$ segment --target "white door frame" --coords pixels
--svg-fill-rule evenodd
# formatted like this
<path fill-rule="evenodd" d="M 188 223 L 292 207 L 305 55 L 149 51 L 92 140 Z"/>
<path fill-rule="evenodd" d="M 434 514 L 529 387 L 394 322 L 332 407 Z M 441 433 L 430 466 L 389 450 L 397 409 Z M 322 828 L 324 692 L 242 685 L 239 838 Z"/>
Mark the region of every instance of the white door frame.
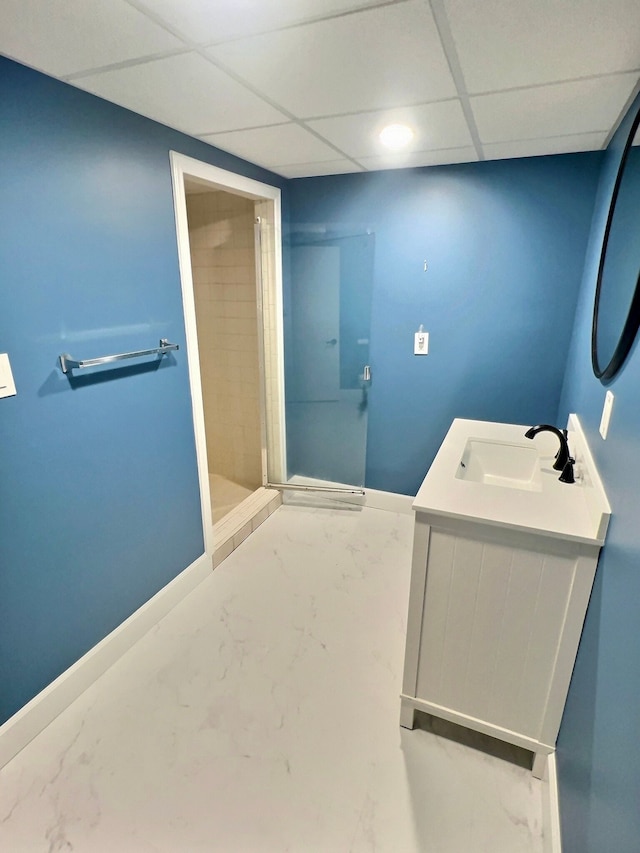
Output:
<path fill-rule="evenodd" d="M 283 465 L 286 459 L 284 395 L 284 356 L 282 299 L 281 192 L 279 188 L 242 176 L 176 152 L 171 150 L 170 156 L 180 275 L 183 304 L 187 352 L 202 513 L 203 533 L 206 553 L 213 556 L 214 540 L 211 510 L 203 396 L 201 378 L 185 189 L 185 177 L 199 181 L 208 186 L 230 192 L 258 201 L 272 202 L 274 227 L 268 231 L 272 245 L 265 247 L 271 265 L 269 280 L 272 288 L 271 297 L 275 305 L 269 338 L 265 343 L 270 353 L 270 400 L 265 412 L 265 392 L 262 388 L 261 419 L 266 425 L 272 443 L 276 441 L 278 449 L 277 457 Z M 259 353 L 262 384 L 265 376 L 265 348 Z M 272 472 L 272 478 L 283 482 L 285 470 Z M 268 443 L 263 435 L 263 461 L 266 457 Z M 267 481 L 267 471 L 263 469 L 263 482 Z M 259 315 L 258 321 L 264 329 L 264 320 Z M 277 400 L 273 399 L 275 387 Z"/>

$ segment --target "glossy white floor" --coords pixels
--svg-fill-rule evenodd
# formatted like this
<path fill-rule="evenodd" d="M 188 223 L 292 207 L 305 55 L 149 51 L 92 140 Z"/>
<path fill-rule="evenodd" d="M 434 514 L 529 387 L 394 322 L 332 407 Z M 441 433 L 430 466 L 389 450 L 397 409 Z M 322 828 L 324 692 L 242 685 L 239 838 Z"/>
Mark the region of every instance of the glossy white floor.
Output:
<path fill-rule="evenodd" d="M 411 518 L 372 509 L 329 509 L 286 505 L 277 510 L 196 590 L 0 772 L 0 849 L 4 851 L 80 851 L 84 853 L 133 853 L 211 851 L 230 853 L 334 853 L 368 851 L 406 853 L 535 853 L 541 852 L 541 784 L 525 769 L 422 730 L 404 731 L 398 724 L 411 543 Z"/>

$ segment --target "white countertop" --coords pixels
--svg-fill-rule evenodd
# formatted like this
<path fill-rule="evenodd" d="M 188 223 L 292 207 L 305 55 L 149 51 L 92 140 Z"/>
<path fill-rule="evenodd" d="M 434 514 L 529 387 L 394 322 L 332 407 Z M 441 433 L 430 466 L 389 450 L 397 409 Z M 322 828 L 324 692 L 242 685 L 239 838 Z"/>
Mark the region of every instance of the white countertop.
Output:
<path fill-rule="evenodd" d="M 538 434 L 533 440 L 525 439 L 524 434 L 529 426 L 460 419 L 454 420 L 412 504 L 415 511 L 431 515 L 465 519 L 590 544 L 603 544 L 610 514 L 608 502 L 577 418 L 572 414 L 569 423 L 569 444 L 571 455 L 577 459 L 576 474 L 582 478 L 574 484 L 561 483 L 558 478 L 561 473 L 551 468 L 559 445 L 557 437 L 548 432 Z M 535 447 L 539 455 L 541 490 L 528 491 L 456 478 L 466 443 L 471 438 L 520 444 L 527 447 Z"/>

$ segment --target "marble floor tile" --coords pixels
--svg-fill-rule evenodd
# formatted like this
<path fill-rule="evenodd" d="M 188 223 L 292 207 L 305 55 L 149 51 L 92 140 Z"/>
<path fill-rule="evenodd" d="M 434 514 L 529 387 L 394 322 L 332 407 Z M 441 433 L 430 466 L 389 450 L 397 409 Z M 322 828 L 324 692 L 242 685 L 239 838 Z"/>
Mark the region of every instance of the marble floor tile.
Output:
<path fill-rule="evenodd" d="M 411 517 L 345 505 L 340 509 L 287 505 L 277 510 L 174 610 L 0 772 L 0 850 L 99 853 L 218 853 L 541 853 L 541 785 L 526 769 L 425 730 L 405 731 L 398 726 L 411 546 Z"/>

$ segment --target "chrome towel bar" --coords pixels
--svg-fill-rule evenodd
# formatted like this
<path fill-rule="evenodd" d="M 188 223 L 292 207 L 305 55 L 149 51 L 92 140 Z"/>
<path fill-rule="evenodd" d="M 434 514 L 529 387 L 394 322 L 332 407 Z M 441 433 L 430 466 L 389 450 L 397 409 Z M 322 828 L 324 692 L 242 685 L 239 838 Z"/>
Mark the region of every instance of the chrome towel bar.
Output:
<path fill-rule="evenodd" d="M 162 356 L 166 354 L 170 351 L 179 349 L 179 345 L 171 343 L 166 339 L 160 339 L 159 346 L 156 348 L 105 356 L 91 359 L 81 360 L 74 359 L 68 354 L 63 354 L 59 356 L 60 365 L 63 373 L 67 373 L 71 370 L 78 368 L 79 369 L 101 365 L 117 361 L 151 355 L 158 355 Z"/>

